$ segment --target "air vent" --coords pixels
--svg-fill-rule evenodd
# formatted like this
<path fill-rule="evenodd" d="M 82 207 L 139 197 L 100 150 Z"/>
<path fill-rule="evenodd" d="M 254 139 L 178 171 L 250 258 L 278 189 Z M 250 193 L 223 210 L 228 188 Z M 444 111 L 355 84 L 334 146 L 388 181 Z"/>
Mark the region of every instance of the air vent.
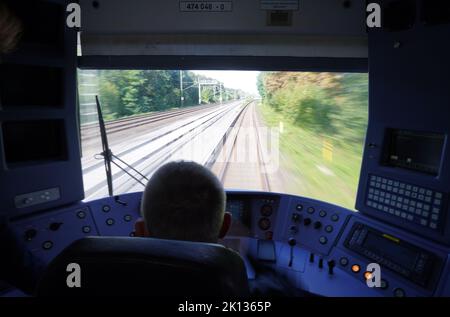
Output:
<path fill-rule="evenodd" d="M 268 11 L 267 16 L 268 14 L 267 22 L 268 26 L 292 26 L 292 11 Z"/>

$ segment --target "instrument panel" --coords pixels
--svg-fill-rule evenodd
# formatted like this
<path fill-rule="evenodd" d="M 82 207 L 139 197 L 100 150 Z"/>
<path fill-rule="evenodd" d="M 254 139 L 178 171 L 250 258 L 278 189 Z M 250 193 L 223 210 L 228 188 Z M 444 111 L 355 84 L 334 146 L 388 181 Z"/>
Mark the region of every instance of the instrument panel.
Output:
<path fill-rule="evenodd" d="M 232 224 L 227 236 L 234 237 L 249 237 L 259 239 L 272 240 L 277 222 L 278 208 L 280 199 L 280 195 L 272 195 L 268 194 L 264 195 L 248 195 L 230 192 L 227 196 L 227 204 L 226 211 L 232 214 Z"/>
<path fill-rule="evenodd" d="M 450 253 L 449 249 L 433 242 L 425 240 L 405 231 L 369 218 L 365 215 L 323 202 L 295 196 L 256 192 L 245 192 L 229 191 L 227 195 L 226 210 L 232 214 L 232 224 L 228 235 L 221 243 L 239 252 L 246 263 L 249 279 L 257 278 L 257 274 L 247 258 L 251 257 L 272 268 L 279 273 L 290 278 L 297 287 L 325 296 L 429 296 L 450 295 L 450 282 L 446 274 L 450 269 L 447 259 Z M 12 225 L 31 251 L 48 263 L 71 242 L 86 236 L 133 236 L 134 222 L 139 216 L 141 193 L 134 193 L 75 205 L 15 219 L 11 219 Z M 366 286 L 366 269 L 370 263 L 379 263 L 382 270 L 382 287 L 373 289 Z"/>

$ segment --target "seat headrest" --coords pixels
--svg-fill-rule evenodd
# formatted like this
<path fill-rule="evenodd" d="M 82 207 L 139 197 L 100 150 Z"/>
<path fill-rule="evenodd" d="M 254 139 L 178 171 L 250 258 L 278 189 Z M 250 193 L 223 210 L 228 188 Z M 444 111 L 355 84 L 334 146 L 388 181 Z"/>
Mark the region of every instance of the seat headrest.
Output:
<path fill-rule="evenodd" d="M 108 237 L 88 237 L 74 242 L 63 251 L 51 262 L 38 285 L 37 296 L 70 295 L 124 295 L 165 296 L 169 295 L 180 296 L 247 296 L 249 291 L 246 270 L 241 257 L 235 252 L 220 245 L 194 242 L 164 240 L 148 238 Z M 66 280 L 70 273 L 66 269 L 71 262 L 80 265 L 80 273 L 81 288 L 68 288 Z"/>

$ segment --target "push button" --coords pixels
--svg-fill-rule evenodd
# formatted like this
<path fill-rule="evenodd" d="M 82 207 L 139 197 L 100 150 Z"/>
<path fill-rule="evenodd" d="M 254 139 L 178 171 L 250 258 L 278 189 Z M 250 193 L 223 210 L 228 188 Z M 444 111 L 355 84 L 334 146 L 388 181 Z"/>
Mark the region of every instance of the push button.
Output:
<path fill-rule="evenodd" d="M 336 214 L 335 214 L 331 216 L 331 220 L 334 222 L 340 221 L 339 220 L 339 216 Z"/>
<path fill-rule="evenodd" d="M 307 210 L 307 211 L 309 214 L 313 214 L 315 211 L 316 210 L 312 207 L 309 207 Z"/>
<path fill-rule="evenodd" d="M 322 236 L 319 238 L 319 239 L 320 244 L 324 245 L 327 244 L 328 240 L 326 237 Z"/>
<path fill-rule="evenodd" d="M 348 258 L 344 257 L 340 258 L 340 262 L 339 260 L 341 266 L 345 266 L 344 267 L 348 265 L 349 261 Z"/>
<path fill-rule="evenodd" d="M 51 241 L 46 241 L 42 244 L 42 248 L 45 250 L 50 250 L 53 246 L 53 242 Z"/>
<path fill-rule="evenodd" d="M 77 216 L 79 219 L 83 219 L 87 216 L 86 215 L 85 211 L 81 210 L 77 212 Z"/>

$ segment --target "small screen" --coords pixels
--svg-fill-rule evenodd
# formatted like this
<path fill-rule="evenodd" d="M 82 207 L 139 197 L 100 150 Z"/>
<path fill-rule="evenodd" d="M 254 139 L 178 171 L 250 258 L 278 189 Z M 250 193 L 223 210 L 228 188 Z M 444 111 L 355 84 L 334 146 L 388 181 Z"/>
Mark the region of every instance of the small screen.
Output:
<path fill-rule="evenodd" d="M 417 255 L 418 255 L 416 251 L 401 244 L 395 242 L 389 239 L 379 235 L 373 232 L 369 231 L 364 242 L 363 247 L 379 255 L 396 263 L 402 267 L 409 270 L 413 270 L 416 262 Z"/>
<path fill-rule="evenodd" d="M 393 130 L 388 130 L 387 137 L 387 142 L 384 155 L 385 165 L 403 168 L 420 172 L 433 175 L 438 175 L 441 163 L 445 139 L 444 135 L 438 134 L 425 133 L 403 130 Z"/>
<path fill-rule="evenodd" d="M 229 200 L 227 203 L 227 207 L 226 211 L 232 214 L 232 224 L 230 230 L 228 234 L 230 236 L 248 236 L 250 233 L 250 224 L 251 216 L 249 210 L 247 201 L 239 199 L 240 200 Z"/>

